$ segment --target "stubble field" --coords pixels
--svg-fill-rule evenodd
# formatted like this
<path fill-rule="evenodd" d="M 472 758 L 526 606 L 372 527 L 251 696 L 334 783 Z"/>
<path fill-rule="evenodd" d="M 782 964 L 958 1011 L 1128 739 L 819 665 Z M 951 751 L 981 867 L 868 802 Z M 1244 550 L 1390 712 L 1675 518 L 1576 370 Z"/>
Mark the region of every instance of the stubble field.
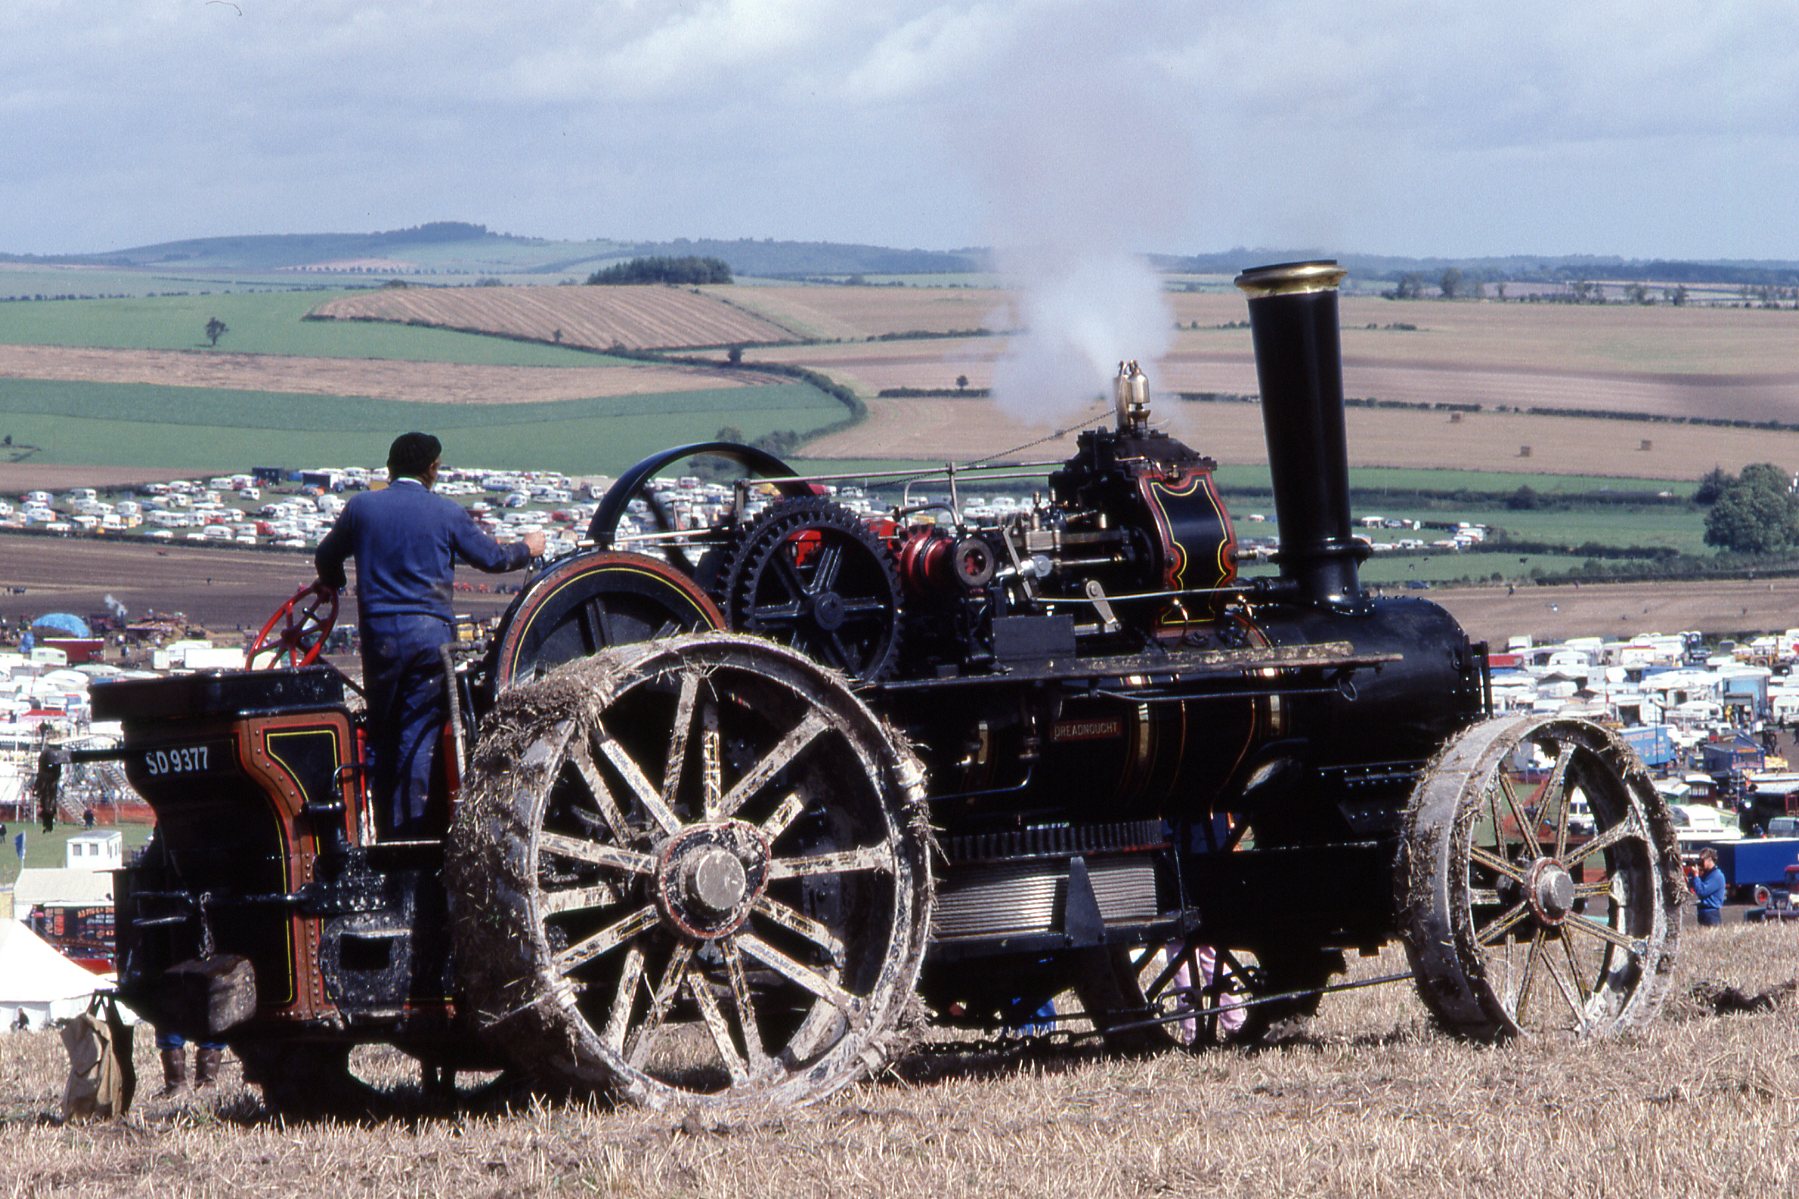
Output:
<path fill-rule="evenodd" d="M 1688 927 L 1670 999 L 1660 1019 L 1613 1039 L 1472 1046 L 1437 1034 L 1406 983 L 1326 996 L 1318 1019 L 1275 1046 L 1119 1057 L 1080 1046 L 1029 1052 L 911 1052 L 883 1075 L 806 1109 L 719 1117 L 610 1109 L 594 1102 L 522 1102 L 508 1114 L 463 1109 L 371 1124 L 283 1123 L 267 1115 L 228 1057 L 222 1086 L 210 1095 L 151 1098 L 122 1123 L 62 1126 L 56 1118 L 66 1061 L 53 1033 L 0 1035 L 0 1195 L 392 1196 L 401 1194 L 710 1196 L 1287 1195 L 1429 1196 L 1791 1194 L 1799 1169 L 1790 1147 L 1799 1128 L 1799 1060 L 1790 987 L 1799 957 L 1799 928 L 1734 924 L 1703 935 Z M 1774 1009 L 1726 1016 L 1705 999 L 1720 981 L 1750 995 L 1775 990 Z M 1403 968 L 1403 954 L 1353 963 L 1362 978 Z M 406 1096 L 402 1063 L 380 1061 Z M 140 1048 L 139 1068 L 154 1072 L 152 1054 Z"/>

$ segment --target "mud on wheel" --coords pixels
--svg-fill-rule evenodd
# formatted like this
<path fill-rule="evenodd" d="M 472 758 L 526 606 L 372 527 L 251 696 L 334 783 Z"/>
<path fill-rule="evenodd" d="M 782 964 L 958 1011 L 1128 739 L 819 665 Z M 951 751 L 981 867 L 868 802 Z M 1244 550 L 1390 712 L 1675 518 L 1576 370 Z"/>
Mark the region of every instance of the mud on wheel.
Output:
<path fill-rule="evenodd" d="M 1398 881 L 1402 932 L 1423 1000 L 1446 1029 L 1480 1040 L 1525 1033 L 1602 1034 L 1645 1021 L 1658 1009 L 1673 968 L 1683 891 L 1678 849 L 1670 814 L 1632 750 L 1611 732 L 1584 720 L 1527 715 L 1490 720 L 1462 732 L 1433 763 L 1408 808 Z M 1572 827 L 1573 802 L 1585 798 L 1597 826 L 1591 835 L 1578 835 Z"/>
<path fill-rule="evenodd" d="M 451 839 L 446 867 L 459 965 L 479 1023 L 517 1066 L 646 1105 L 718 1105 L 815 1100 L 883 1063 L 914 992 L 930 920 L 928 844 L 919 767 L 837 677 L 782 646 L 730 634 L 697 634 L 610 650 L 507 693 L 493 712 Z"/>

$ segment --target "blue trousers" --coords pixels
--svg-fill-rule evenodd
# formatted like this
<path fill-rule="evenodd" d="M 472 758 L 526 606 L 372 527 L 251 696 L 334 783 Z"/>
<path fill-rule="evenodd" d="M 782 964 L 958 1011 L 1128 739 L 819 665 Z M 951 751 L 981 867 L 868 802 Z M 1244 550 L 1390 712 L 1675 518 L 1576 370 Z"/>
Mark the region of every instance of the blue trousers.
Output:
<path fill-rule="evenodd" d="M 368 717 L 372 801 L 377 814 L 387 817 L 386 837 L 410 839 L 434 835 L 425 818 L 435 751 L 448 715 L 447 698 L 439 649 L 453 638 L 449 623 L 426 615 L 374 616 L 361 622 L 362 654 Z"/>
<path fill-rule="evenodd" d="M 1722 909 L 1701 907 L 1697 909 L 1697 921 L 1700 926 L 1716 927 L 1722 925 Z"/>

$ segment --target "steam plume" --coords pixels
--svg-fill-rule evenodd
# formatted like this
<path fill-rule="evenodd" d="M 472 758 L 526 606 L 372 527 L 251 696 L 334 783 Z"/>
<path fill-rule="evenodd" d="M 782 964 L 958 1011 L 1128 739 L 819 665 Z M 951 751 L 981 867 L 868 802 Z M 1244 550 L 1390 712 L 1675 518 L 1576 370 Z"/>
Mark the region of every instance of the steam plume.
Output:
<path fill-rule="evenodd" d="M 1139 251 L 1176 234 L 1197 193 L 1191 132 L 1183 124 L 1187 110 L 1170 81 L 1143 58 L 1141 45 L 1122 45 L 1114 6 L 1055 6 L 1018 28 L 997 69 L 982 80 L 959 136 L 975 162 L 1000 270 L 1020 295 L 1018 312 L 989 323 L 1025 328 L 995 368 L 994 392 L 1003 409 L 1032 424 L 1060 422 L 1105 393 L 1120 359 L 1144 361 L 1154 383 L 1156 361 L 1172 343 L 1173 316 L 1157 275 Z"/>

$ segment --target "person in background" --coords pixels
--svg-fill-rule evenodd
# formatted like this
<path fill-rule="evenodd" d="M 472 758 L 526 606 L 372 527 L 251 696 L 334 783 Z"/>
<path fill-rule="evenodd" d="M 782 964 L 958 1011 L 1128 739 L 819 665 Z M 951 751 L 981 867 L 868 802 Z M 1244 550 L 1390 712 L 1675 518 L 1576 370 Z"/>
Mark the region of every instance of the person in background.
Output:
<path fill-rule="evenodd" d="M 354 556 L 357 566 L 358 623 L 370 733 L 371 801 L 392 839 L 413 839 L 433 835 L 426 813 L 435 747 L 449 711 L 440 649 L 455 636 L 451 595 L 457 559 L 490 573 L 521 569 L 545 550 L 542 532 L 528 532 L 517 542 L 502 546 L 477 527 L 471 514 L 453 500 L 431 494 L 440 468 L 441 442 L 432 435 L 412 431 L 394 439 L 388 455 L 389 487 L 353 496 L 317 549 L 315 561 L 321 583 L 334 590 L 346 587 L 345 560 Z"/>
<path fill-rule="evenodd" d="M 1689 877 L 1689 887 L 1697 898 L 1697 917 L 1699 925 L 1707 927 L 1716 927 L 1722 924 L 1722 910 L 1727 884 L 1724 872 L 1717 866 L 1715 850 L 1707 848 L 1701 851 L 1698 870 Z"/>

